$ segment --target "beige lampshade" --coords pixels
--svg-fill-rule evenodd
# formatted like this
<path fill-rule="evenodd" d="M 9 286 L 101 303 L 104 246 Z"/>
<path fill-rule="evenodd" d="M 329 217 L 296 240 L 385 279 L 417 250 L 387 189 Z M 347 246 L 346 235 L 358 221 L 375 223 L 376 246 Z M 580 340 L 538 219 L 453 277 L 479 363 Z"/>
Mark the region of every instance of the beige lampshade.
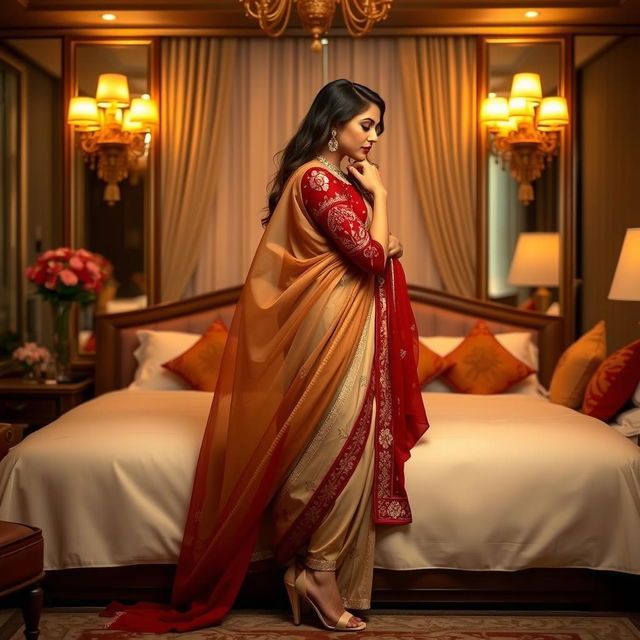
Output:
<path fill-rule="evenodd" d="M 83 128 L 94 126 L 99 127 L 100 119 L 97 105 L 95 98 L 85 97 L 73 97 L 70 101 L 68 111 L 67 123 Z"/>
<path fill-rule="evenodd" d="M 535 113 L 533 104 L 523 97 L 513 97 L 508 100 L 509 112 L 510 117 L 519 117 L 524 116 L 533 117 L 534 113 Z"/>
<path fill-rule="evenodd" d="M 559 265 L 560 261 L 559 242 L 559 234 L 555 232 L 524 232 L 519 235 L 511 265 L 508 277 L 508 283 L 517 286 L 559 286 Z"/>
<path fill-rule="evenodd" d="M 518 73 L 513 75 L 511 92 L 510 96 L 513 98 L 523 98 L 538 104 L 542 98 L 542 93 L 540 75 L 535 73 Z"/>
<path fill-rule="evenodd" d="M 560 96 L 552 96 L 543 99 L 538 111 L 538 124 L 540 129 L 545 130 L 556 130 L 568 124 L 569 120 L 567 104 L 565 98 Z"/>
<path fill-rule="evenodd" d="M 640 228 L 628 228 L 626 232 L 616 269 L 608 297 L 609 299 L 618 300 L 640 301 Z"/>
<path fill-rule="evenodd" d="M 99 107 L 108 108 L 113 103 L 119 108 L 128 107 L 130 102 L 127 76 L 120 74 L 101 74 L 99 77 L 96 95 L 96 101 Z"/>
<path fill-rule="evenodd" d="M 507 124 L 509 120 L 509 109 L 507 99 L 503 97 L 498 97 L 491 93 L 489 97 L 484 99 L 482 103 L 480 119 L 484 123 L 490 128 L 498 128 Z"/>
<path fill-rule="evenodd" d="M 136 121 L 132 121 L 130 117 L 131 112 L 130 110 L 126 110 L 123 116 L 122 121 L 122 130 L 132 132 L 139 132 L 144 131 L 146 127 L 142 122 Z"/>
<path fill-rule="evenodd" d="M 132 100 L 128 116 L 131 123 L 138 122 L 144 125 L 152 125 L 158 123 L 158 108 L 155 100 L 148 98 L 136 98 Z"/>

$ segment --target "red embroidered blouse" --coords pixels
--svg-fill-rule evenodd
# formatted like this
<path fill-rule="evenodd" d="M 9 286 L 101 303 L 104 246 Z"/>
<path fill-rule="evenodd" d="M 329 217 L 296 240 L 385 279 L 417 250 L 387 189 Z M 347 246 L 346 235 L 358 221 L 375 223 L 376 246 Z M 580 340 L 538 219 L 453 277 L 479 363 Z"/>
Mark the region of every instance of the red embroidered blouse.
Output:
<path fill-rule="evenodd" d="M 368 229 L 370 225 L 367 208 L 361 195 L 353 185 L 344 182 L 324 168 L 312 167 L 303 174 L 301 184 L 302 197 L 306 210 L 310 217 L 333 241 L 341 253 L 359 268 L 367 272 L 379 275 L 383 274 L 385 269 L 384 251 L 380 243 L 371 238 Z"/>

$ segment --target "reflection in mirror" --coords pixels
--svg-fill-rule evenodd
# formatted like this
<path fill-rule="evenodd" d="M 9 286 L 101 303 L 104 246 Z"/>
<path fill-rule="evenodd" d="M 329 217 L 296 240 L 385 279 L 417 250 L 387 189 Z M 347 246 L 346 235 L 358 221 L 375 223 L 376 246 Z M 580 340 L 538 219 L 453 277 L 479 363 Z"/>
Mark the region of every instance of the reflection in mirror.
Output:
<path fill-rule="evenodd" d="M 62 238 L 61 227 L 62 139 L 61 132 L 62 90 L 62 44 L 59 38 L 40 38 L 36 39 L 0 39 L 0 205 L 3 213 L 0 225 L 0 360 L 10 355 L 17 342 L 32 341 L 51 348 L 51 319 L 48 307 L 26 282 L 24 269 L 46 250 L 60 246 Z"/>
<path fill-rule="evenodd" d="M 637 285 L 640 275 L 637 270 L 629 274 L 628 282 L 622 282 L 622 269 L 616 280 L 616 286 L 612 292 L 614 275 L 628 229 L 640 227 L 640 209 L 638 205 L 638 173 L 637 150 L 640 145 L 640 87 L 637 80 L 640 75 L 640 36 L 576 36 L 575 41 L 577 142 L 579 164 L 577 168 L 577 268 L 580 281 L 577 304 L 578 333 L 582 333 L 601 320 L 605 320 L 609 353 L 639 339 L 640 304 Z"/>
<path fill-rule="evenodd" d="M 150 205 L 149 152 L 152 133 L 134 131 L 128 116 L 133 110 L 134 100 L 150 96 L 150 46 L 146 43 L 79 43 L 75 45 L 75 96 L 97 97 L 100 122 L 95 129 L 101 126 L 104 133 L 111 120 L 128 132 L 128 144 L 112 145 L 103 165 L 97 155 L 88 153 L 89 145 L 80 146 L 82 133 L 77 132 L 72 157 L 72 229 L 75 245 L 99 254 L 110 264 L 112 276 L 99 293 L 95 304 L 80 310 L 78 325 L 78 354 L 95 353 L 94 314 L 119 312 L 147 306 L 147 278 L 145 272 L 145 225 L 146 211 Z M 118 83 L 105 86 L 103 74 L 119 74 Z M 115 94 L 122 95 L 122 101 L 115 104 Z M 112 169 L 118 166 L 115 179 Z"/>
<path fill-rule="evenodd" d="M 548 157 L 539 177 L 530 181 L 521 179 L 526 173 L 521 167 L 531 160 L 531 156 L 522 157 L 518 172 L 519 182 L 515 179 L 513 151 L 500 152 L 499 138 L 515 134 L 525 123 L 534 131 L 542 126 L 543 98 L 560 95 L 562 62 L 561 44 L 557 41 L 525 42 L 520 43 L 491 41 L 487 47 L 488 65 L 487 86 L 490 96 L 495 96 L 507 109 L 506 122 L 487 123 L 487 148 L 493 150 L 487 154 L 487 267 L 488 297 L 494 301 L 549 313 L 558 313 L 559 258 L 558 241 L 560 200 L 558 158 Z M 533 94 L 529 91 L 527 100 L 522 100 L 521 111 L 516 114 L 517 100 L 508 101 L 515 91 L 514 75 L 523 73 L 538 74 L 540 81 L 538 98 L 532 107 Z M 561 140 L 561 134 L 554 132 L 551 137 Z"/>

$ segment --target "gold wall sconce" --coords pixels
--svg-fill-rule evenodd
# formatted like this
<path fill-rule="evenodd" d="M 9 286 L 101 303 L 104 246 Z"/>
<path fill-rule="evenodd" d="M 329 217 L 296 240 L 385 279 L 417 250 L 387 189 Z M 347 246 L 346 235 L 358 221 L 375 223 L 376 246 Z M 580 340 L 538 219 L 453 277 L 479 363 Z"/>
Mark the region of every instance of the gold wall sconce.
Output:
<path fill-rule="evenodd" d="M 539 73 L 518 73 L 513 76 L 511 92 L 509 98 L 498 96 L 492 93 L 482 101 L 480 119 L 486 126 L 490 134 L 490 153 L 501 163 L 503 170 L 509 169 L 512 176 L 519 184 L 518 197 L 526 206 L 535 198 L 531 183 L 539 177 L 546 166 L 558 152 L 560 141 L 560 132 L 569 122 L 566 98 L 559 96 L 543 97 Z"/>
<path fill-rule="evenodd" d="M 360 37 L 370 32 L 376 23 L 386 18 L 393 0 L 241 0 L 246 16 L 257 18 L 261 29 L 270 37 L 278 37 L 283 33 L 288 24 L 293 2 L 297 4 L 298 14 L 305 30 L 311 33 L 313 39 L 311 50 L 317 52 L 322 51 L 321 35 L 327 34 L 332 23 L 337 2 L 341 2 L 345 24 L 351 36 Z"/>
<path fill-rule="evenodd" d="M 67 121 L 79 134 L 79 143 L 85 160 L 92 170 L 97 169 L 97 175 L 107 183 L 104 192 L 104 199 L 112 207 L 120 198 L 120 190 L 117 184 L 129 176 L 130 171 L 135 171 L 136 165 L 141 158 L 146 158 L 151 141 L 152 126 L 158 123 L 158 104 L 148 96 L 130 99 L 127 77 L 120 74 L 100 74 L 95 98 L 79 96 L 70 99 Z"/>

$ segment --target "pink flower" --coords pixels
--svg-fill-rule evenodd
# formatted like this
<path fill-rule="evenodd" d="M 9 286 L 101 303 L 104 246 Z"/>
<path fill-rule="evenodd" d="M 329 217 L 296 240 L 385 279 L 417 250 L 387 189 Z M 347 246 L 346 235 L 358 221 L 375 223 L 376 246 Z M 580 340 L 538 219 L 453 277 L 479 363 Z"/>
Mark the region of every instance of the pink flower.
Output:
<path fill-rule="evenodd" d="M 47 277 L 45 283 L 44 281 L 44 286 L 49 289 L 55 289 L 56 287 L 57 280 L 57 276 L 53 275 L 55 276 L 51 276 Z"/>
<path fill-rule="evenodd" d="M 60 273 L 63 269 L 64 268 L 62 264 L 57 261 L 51 260 L 47 263 L 47 267 L 48 269 L 50 274 L 54 274 L 56 275 Z"/>
<path fill-rule="evenodd" d="M 74 270 L 79 271 L 83 268 L 84 265 L 81 259 L 76 255 L 72 256 L 69 261 L 69 266 L 74 269 Z"/>
<path fill-rule="evenodd" d="M 63 283 L 67 286 L 75 286 L 78 282 L 78 278 L 76 274 L 72 271 L 68 269 L 63 269 L 60 273 L 60 278 Z"/>
<path fill-rule="evenodd" d="M 101 272 L 100 268 L 98 266 L 95 262 L 88 260 L 86 263 L 86 267 L 89 272 L 95 275 L 99 275 Z"/>

